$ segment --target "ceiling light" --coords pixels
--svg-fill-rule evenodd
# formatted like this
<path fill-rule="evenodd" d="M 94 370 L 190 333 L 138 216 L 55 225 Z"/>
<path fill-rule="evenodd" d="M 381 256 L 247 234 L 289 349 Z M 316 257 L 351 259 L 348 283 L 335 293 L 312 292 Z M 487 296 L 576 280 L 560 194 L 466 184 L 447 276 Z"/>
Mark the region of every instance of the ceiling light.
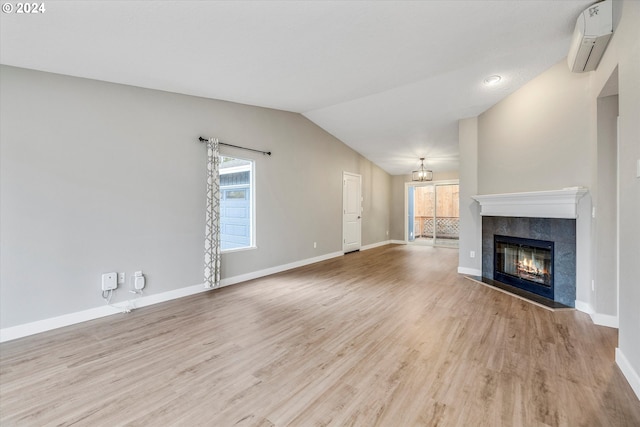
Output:
<path fill-rule="evenodd" d="M 498 75 L 492 75 L 486 78 L 485 77 L 484 83 L 487 85 L 494 85 L 501 81 L 502 77 Z"/>
<path fill-rule="evenodd" d="M 415 181 L 432 181 L 433 177 L 433 172 L 430 170 L 426 170 L 424 166 L 424 162 L 425 158 L 420 158 L 421 164 L 420 168 L 419 169 L 412 172 L 412 180 Z"/>

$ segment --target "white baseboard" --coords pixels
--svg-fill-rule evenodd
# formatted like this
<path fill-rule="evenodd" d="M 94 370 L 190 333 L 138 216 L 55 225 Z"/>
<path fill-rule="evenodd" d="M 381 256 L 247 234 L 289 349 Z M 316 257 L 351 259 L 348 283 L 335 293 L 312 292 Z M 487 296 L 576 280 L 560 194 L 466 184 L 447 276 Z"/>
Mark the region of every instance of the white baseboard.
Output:
<path fill-rule="evenodd" d="M 389 240 L 385 240 L 387 241 L 383 241 L 372 244 L 366 245 L 361 247 L 361 251 L 366 250 L 372 249 L 378 247 L 388 245 L 393 243 L 393 241 Z"/>
<path fill-rule="evenodd" d="M 640 376 L 631 365 L 628 360 L 620 349 L 621 348 L 616 348 L 615 353 L 615 359 L 618 366 L 629 383 L 639 400 L 640 400 Z"/>
<path fill-rule="evenodd" d="M 576 300 L 575 303 L 575 308 L 580 311 L 589 314 L 594 324 L 607 327 L 618 328 L 619 326 L 618 316 L 605 314 L 597 313 L 590 304 L 582 301 Z"/>
<path fill-rule="evenodd" d="M 476 276 L 482 277 L 482 271 L 478 269 L 463 267 L 458 266 L 457 271 L 460 274 L 462 274 Z"/>
<path fill-rule="evenodd" d="M 198 284 L 161 293 L 134 297 L 130 300 L 102 306 L 11 327 L 0 329 L 0 343 L 79 323 L 104 317 L 115 314 L 120 314 L 130 310 L 156 304 L 212 290 L 202 284 Z M 222 279 L 220 287 L 231 285 L 262 277 L 336 257 L 342 256 L 343 252 L 335 252 L 320 256 L 233 277 Z"/>
<path fill-rule="evenodd" d="M 390 240 L 391 245 L 392 244 L 396 244 L 405 245 L 408 243 L 406 241 L 402 240 Z"/>
<path fill-rule="evenodd" d="M 361 246 L 360 250 L 363 251 L 386 245 L 387 244 L 389 244 L 389 241 L 382 241 L 384 242 L 379 242 L 367 245 Z"/>
<path fill-rule="evenodd" d="M 595 312 L 594 311 L 590 304 L 576 299 L 575 304 L 575 309 L 577 310 L 585 313 L 591 315 Z"/>
<path fill-rule="evenodd" d="M 228 278 L 222 279 L 219 287 L 223 287 L 247 281 L 296 268 L 330 259 L 344 255 L 343 251 L 331 253 L 312 258 L 302 260 L 253 272 L 240 275 Z"/>
<path fill-rule="evenodd" d="M 126 311 L 167 301 L 183 297 L 210 290 L 200 284 L 151 295 L 142 296 L 129 300 L 93 308 L 24 324 L 6 328 L 0 329 L 0 342 L 8 341 L 71 325 L 112 315 L 125 313 Z"/>
<path fill-rule="evenodd" d="M 597 325 L 609 327 L 618 329 L 619 325 L 618 317 L 613 315 L 609 315 L 597 313 L 593 313 L 591 316 L 593 323 Z"/>

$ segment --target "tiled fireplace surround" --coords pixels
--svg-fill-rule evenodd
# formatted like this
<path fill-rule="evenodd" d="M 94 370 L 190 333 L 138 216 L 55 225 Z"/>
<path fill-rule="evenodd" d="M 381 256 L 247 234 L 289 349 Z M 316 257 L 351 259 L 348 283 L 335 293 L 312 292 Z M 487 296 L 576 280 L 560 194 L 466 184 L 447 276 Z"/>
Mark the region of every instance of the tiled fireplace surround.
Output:
<path fill-rule="evenodd" d="M 493 280 L 494 274 L 494 235 L 499 235 L 550 241 L 554 242 L 554 300 L 574 308 L 576 296 L 576 234 L 575 219 L 512 217 L 483 216 L 482 221 L 482 276 Z"/>
<path fill-rule="evenodd" d="M 493 280 L 494 266 L 494 235 L 510 236 L 550 241 L 555 243 L 554 265 L 555 289 L 554 300 L 571 307 L 575 307 L 577 286 L 576 255 L 579 251 L 577 244 L 576 218 L 578 218 L 578 201 L 588 192 L 582 188 L 572 188 L 560 190 L 522 193 L 500 194 L 473 196 L 481 204 L 482 226 L 482 276 Z"/>

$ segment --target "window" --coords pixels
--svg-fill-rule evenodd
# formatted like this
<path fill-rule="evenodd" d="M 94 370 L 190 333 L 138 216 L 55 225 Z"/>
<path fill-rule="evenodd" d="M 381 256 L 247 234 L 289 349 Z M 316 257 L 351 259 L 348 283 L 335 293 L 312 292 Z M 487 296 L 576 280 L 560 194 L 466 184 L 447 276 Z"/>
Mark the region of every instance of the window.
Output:
<path fill-rule="evenodd" d="M 221 193 L 220 202 L 221 250 L 230 250 L 244 249 L 254 247 L 254 230 L 253 205 L 254 197 L 253 174 L 253 161 L 225 156 L 220 157 L 220 187 Z"/>

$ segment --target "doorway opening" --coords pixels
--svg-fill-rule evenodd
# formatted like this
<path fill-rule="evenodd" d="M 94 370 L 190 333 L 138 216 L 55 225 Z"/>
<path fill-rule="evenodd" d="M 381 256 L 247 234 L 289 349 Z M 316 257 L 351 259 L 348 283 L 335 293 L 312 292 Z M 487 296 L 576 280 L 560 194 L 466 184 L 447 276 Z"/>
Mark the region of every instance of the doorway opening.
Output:
<path fill-rule="evenodd" d="M 459 184 L 457 180 L 426 183 L 406 183 L 406 204 L 407 212 L 405 228 L 406 232 L 406 241 L 411 244 L 458 247 L 459 235 Z"/>

